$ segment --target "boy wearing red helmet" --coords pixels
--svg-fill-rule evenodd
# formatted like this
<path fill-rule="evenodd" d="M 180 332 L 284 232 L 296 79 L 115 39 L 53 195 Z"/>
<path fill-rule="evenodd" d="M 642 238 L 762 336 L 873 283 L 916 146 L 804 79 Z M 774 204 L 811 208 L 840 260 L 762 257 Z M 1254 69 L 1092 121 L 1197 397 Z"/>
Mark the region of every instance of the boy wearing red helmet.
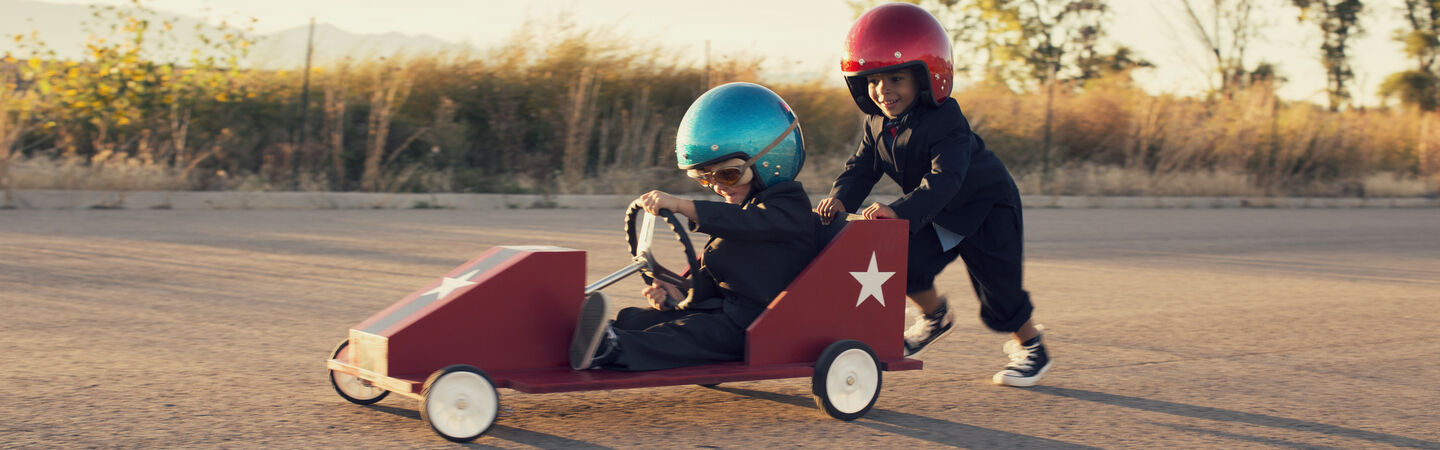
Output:
<path fill-rule="evenodd" d="M 953 69 L 949 38 L 937 20 L 922 8 L 906 3 L 891 3 L 869 10 L 858 19 L 847 36 L 841 68 L 858 107 L 867 114 L 862 142 L 836 180 L 829 197 L 821 201 L 816 210 L 827 223 L 837 211 L 856 211 L 883 174 L 901 186 L 904 196 L 889 204 L 874 203 L 862 211 L 866 218 L 896 218 L 909 220 L 910 238 L 907 296 L 926 314 L 905 332 L 906 356 L 915 355 L 950 331 L 954 321 L 945 298 L 934 291 L 934 277 L 958 257 L 964 260 L 981 306 L 979 315 L 987 328 L 1010 333 L 1013 339 L 1004 346 L 1012 361 L 992 378 L 997 385 L 1033 386 L 1051 367 L 1038 326 L 1032 322 L 1033 305 L 1022 285 L 1022 220 L 1020 196 L 1011 175 L 999 159 L 970 128 L 956 101 L 950 97 Z"/>

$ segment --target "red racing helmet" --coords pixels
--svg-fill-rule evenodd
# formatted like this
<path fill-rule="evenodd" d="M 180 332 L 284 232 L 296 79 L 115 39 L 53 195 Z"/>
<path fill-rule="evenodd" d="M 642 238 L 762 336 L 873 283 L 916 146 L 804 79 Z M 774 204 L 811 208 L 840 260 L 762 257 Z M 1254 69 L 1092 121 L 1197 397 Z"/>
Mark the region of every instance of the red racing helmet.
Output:
<path fill-rule="evenodd" d="M 889 3 L 871 9 L 860 16 L 852 26 L 845 40 L 841 63 L 841 69 L 853 98 L 862 111 L 868 114 L 881 114 L 881 110 L 869 98 L 865 76 L 907 67 L 914 67 L 918 77 L 927 79 L 930 83 L 918 83 L 918 96 L 936 107 L 950 96 L 953 83 L 953 58 L 949 37 L 940 22 L 923 8 L 909 3 Z"/>

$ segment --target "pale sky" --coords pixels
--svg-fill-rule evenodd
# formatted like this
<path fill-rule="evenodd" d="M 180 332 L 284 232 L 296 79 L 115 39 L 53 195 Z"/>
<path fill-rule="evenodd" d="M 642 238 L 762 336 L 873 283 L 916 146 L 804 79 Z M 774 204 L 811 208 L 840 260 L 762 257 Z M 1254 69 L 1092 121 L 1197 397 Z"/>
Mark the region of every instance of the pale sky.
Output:
<path fill-rule="evenodd" d="M 547 19 L 568 11 L 581 26 L 606 28 L 646 42 L 690 50 L 700 62 L 706 40 L 711 41 L 712 55 L 737 54 L 765 57 L 767 74 L 832 78 L 840 86 L 838 71 L 839 48 L 854 16 L 843 0 L 529 0 L 152 0 L 145 2 L 154 9 L 197 17 L 220 18 L 257 18 L 256 32 L 265 33 L 307 24 L 310 17 L 356 33 L 399 32 L 409 34 L 427 34 L 447 41 L 467 42 L 480 48 L 495 46 L 529 18 Z M 1109 33 L 1113 40 L 1133 48 L 1160 67 L 1136 75 L 1146 89 L 1187 94 L 1203 91 L 1205 55 L 1184 27 L 1180 0 L 1109 0 L 1114 14 Z M 1296 24 L 1294 9 L 1273 6 L 1262 18 L 1265 30 L 1249 52 L 1252 63 L 1262 58 L 1275 62 L 1290 81 L 1281 91 L 1282 97 L 1324 102 L 1324 73 L 1318 61 L 1320 38 L 1315 26 Z M 1390 37 L 1401 24 L 1397 2 L 1371 2 L 1367 34 L 1356 41 L 1352 61 L 1356 74 L 1355 99 L 1368 104 L 1376 103 L 1376 87 L 1387 74 L 1410 67 Z M 125 4 L 128 0 L 48 0 L 53 3 Z"/>

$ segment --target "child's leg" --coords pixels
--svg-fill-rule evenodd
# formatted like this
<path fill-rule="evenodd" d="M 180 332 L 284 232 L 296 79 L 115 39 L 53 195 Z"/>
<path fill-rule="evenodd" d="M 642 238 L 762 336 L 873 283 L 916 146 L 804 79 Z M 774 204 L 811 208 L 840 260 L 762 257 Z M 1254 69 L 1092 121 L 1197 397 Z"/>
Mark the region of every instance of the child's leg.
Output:
<path fill-rule="evenodd" d="M 1017 342 L 1023 343 L 1032 339 L 1040 335 L 1040 331 L 1037 327 L 1032 318 L 1024 323 L 1021 328 L 1011 333 L 1011 337 Z"/>
<path fill-rule="evenodd" d="M 991 378 L 995 384 L 1023 387 L 1036 385 L 1051 367 L 1051 361 L 1032 318 L 1033 308 L 1028 293 L 1022 288 L 1023 231 L 1020 211 L 1014 207 L 995 206 L 974 236 L 969 236 L 960 244 L 961 256 L 965 261 L 974 287 L 981 304 L 981 319 L 990 329 L 1010 333 L 1014 341 L 1004 347 L 1011 360 L 1003 369 Z"/>
<path fill-rule="evenodd" d="M 666 311 L 667 315 L 679 314 L 679 317 L 638 330 L 615 329 L 619 344 L 619 356 L 605 368 L 633 371 L 654 370 L 703 364 L 711 362 L 741 360 L 744 356 L 745 329 L 737 325 L 722 312 Z"/>
<path fill-rule="evenodd" d="M 1030 323 L 1033 307 L 1028 292 L 1023 289 L 1022 265 L 1023 253 L 1021 219 L 1019 211 L 1010 206 L 996 206 L 991 211 L 974 236 L 967 236 L 959 245 L 960 257 L 964 260 L 974 288 L 981 305 L 980 317 L 986 326 L 996 331 L 1025 335 L 1034 334 L 1034 326 Z"/>
<path fill-rule="evenodd" d="M 924 291 L 911 293 L 907 294 L 907 298 L 914 302 L 921 310 L 925 314 L 933 314 L 940 306 L 942 302 L 936 290 L 932 288 Z"/>
<path fill-rule="evenodd" d="M 933 285 L 935 276 L 958 256 L 958 250 L 944 251 L 933 227 L 928 225 L 911 236 L 908 252 L 907 297 L 916 303 L 924 315 L 916 320 L 906 331 L 904 336 L 905 356 L 917 356 L 932 343 L 948 334 L 953 327 L 954 316 L 947 306 L 944 297 L 938 295 Z"/>
<path fill-rule="evenodd" d="M 958 255 L 958 251 L 943 251 L 941 244 L 932 226 L 927 226 L 910 236 L 907 257 L 907 277 L 906 296 L 912 301 L 926 314 L 932 314 L 945 302 L 934 288 L 934 280 L 943 269 L 955 260 Z"/>
<path fill-rule="evenodd" d="M 688 311 L 672 310 L 664 311 L 646 307 L 628 307 L 620 310 L 611 326 L 617 330 L 642 330 L 658 324 L 681 318 L 695 313 L 697 311 Z"/>

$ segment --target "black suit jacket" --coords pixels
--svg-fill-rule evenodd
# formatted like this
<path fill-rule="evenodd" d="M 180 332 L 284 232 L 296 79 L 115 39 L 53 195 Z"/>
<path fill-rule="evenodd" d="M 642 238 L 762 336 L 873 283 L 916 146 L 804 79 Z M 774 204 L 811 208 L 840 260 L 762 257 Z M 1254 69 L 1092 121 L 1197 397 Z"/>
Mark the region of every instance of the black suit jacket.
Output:
<path fill-rule="evenodd" d="M 993 206 L 999 204 L 1020 207 L 1020 197 L 1012 177 L 998 157 L 986 148 L 982 139 L 972 131 L 956 101 L 951 97 L 936 108 L 919 103 L 903 120 L 891 146 L 883 136 L 885 116 L 871 115 L 865 122 L 864 136 L 857 152 L 848 159 L 844 170 L 835 181 L 830 196 L 839 199 L 849 212 L 857 212 L 882 174 L 888 176 L 902 188 L 904 195 L 889 205 L 900 218 L 908 220 L 912 235 L 931 221 L 964 236 L 972 236 Z"/>
<path fill-rule="evenodd" d="M 711 201 L 695 201 L 697 217 L 691 224 L 691 230 L 712 235 L 702 254 L 699 273 L 691 275 L 692 289 L 679 308 L 693 310 L 720 309 L 741 327 L 747 327 L 769 304 L 809 263 L 816 254 L 813 215 L 809 198 L 799 181 L 780 182 L 753 195 L 740 205 Z"/>

